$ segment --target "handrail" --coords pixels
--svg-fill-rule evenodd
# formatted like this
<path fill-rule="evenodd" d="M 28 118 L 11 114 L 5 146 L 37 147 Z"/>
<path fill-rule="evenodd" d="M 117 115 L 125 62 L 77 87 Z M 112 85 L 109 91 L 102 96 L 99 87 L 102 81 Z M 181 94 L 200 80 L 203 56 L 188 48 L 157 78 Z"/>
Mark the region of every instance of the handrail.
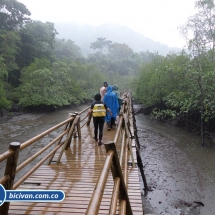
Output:
<path fill-rule="evenodd" d="M 9 150 L 11 150 L 14 152 L 13 155 L 8 158 L 7 159 L 5 171 L 5 175 L 4 176 L 1 180 L 5 181 L 4 182 L 4 188 L 7 190 L 12 190 L 15 177 L 16 171 L 16 169 L 18 158 L 20 146 L 20 143 L 18 142 L 12 142 L 11 144 L 10 142 Z M 8 214 L 8 210 L 9 208 L 10 202 L 5 202 L 0 208 L 0 214 Z M 4 180 L 7 179 L 6 181 Z"/>
<path fill-rule="evenodd" d="M 71 140 L 74 133 L 74 128 L 71 133 L 71 128 L 77 127 L 78 136 L 80 137 L 81 133 L 80 130 L 81 128 L 80 123 L 82 122 L 86 125 L 86 116 L 81 121 L 80 115 L 86 112 L 90 108 L 88 107 L 80 112 L 72 115 L 72 116 L 60 123 L 56 125 L 36 136 L 22 143 L 11 143 L 9 148 L 10 149 L 0 155 L 0 162 L 7 160 L 7 163 L 10 163 L 10 165 L 6 165 L 4 177 L 0 178 L 0 182 L 6 190 L 11 189 L 9 190 L 15 189 L 21 184 L 37 169 L 48 159 L 50 159 L 48 164 L 50 164 L 56 152 L 61 148 L 65 149 L 65 148 Z M 35 143 L 48 135 L 52 132 L 65 126 L 63 130 L 60 135 L 53 140 L 42 148 L 32 156 L 23 161 L 18 167 L 17 163 L 19 151 L 21 151 Z M 47 152 L 48 149 L 55 144 L 56 143 L 58 144 L 35 165 L 31 169 L 31 170 L 26 173 L 14 184 L 14 180 L 16 173 L 20 171 L 31 162 L 37 158 L 43 153 Z M 5 202 L 0 208 L 0 214 L 7 214 L 9 207 L 9 202 Z M 67 143 L 65 146 L 65 141 L 61 142 L 64 137 L 66 137 Z M 10 160 L 16 161 L 14 164 Z M 58 162 L 59 164 L 60 159 L 59 157 Z M 11 167 L 11 162 L 13 164 Z"/>
<path fill-rule="evenodd" d="M 41 154 L 49 148 L 58 140 L 68 132 L 67 130 L 65 131 L 61 134 L 61 135 L 56 138 L 43 148 L 36 153 L 31 157 L 29 158 L 21 164 L 16 168 L 16 173 L 22 169 L 28 164 Z"/>
<path fill-rule="evenodd" d="M 132 150 L 131 141 L 132 136 L 133 136 L 129 127 L 129 123 L 128 119 L 130 108 L 131 103 L 130 102 L 128 93 L 124 95 L 124 100 L 122 104 L 119 116 L 119 121 L 117 129 L 113 141 L 111 141 L 104 143 L 106 151 L 106 158 L 101 172 L 95 187 L 94 191 L 87 209 L 86 215 L 94 215 L 98 214 L 100 203 L 103 193 L 104 185 L 105 180 L 106 182 L 107 174 L 111 168 L 112 175 L 114 183 L 113 188 L 111 201 L 109 211 L 109 215 L 116 214 L 117 204 L 119 198 L 120 210 L 120 214 L 126 214 L 131 215 L 133 214 L 130 203 L 127 191 L 127 181 L 128 173 L 127 168 L 128 164 L 128 150 L 130 150 L 130 154 L 132 159 L 132 166 L 135 167 L 134 159 Z M 116 148 L 120 136 L 122 136 L 120 152 L 119 157 Z M 112 165 L 110 166 L 110 158 L 112 161 Z M 122 174 L 122 167 L 124 167 L 124 171 Z M 124 163 L 122 162 L 124 157 Z M 103 168 L 105 167 L 110 167 L 110 168 Z M 105 170 L 105 176 L 103 175 Z M 109 157 L 111 153 L 111 158 Z M 102 184 L 103 186 L 99 186 Z"/>
<path fill-rule="evenodd" d="M 4 161 L 5 160 L 14 154 L 14 151 L 13 150 L 9 150 L 0 155 L 0 162 Z"/>
<path fill-rule="evenodd" d="M 123 121 L 123 115 L 120 111 L 119 118 L 119 122 L 117 128 L 117 130 L 115 134 L 114 141 L 116 145 L 117 145 L 119 137 L 120 137 L 120 134 Z M 123 104 L 123 106 L 122 109 L 124 106 Z"/>
<path fill-rule="evenodd" d="M 59 149 L 62 145 L 63 144 L 60 144 L 57 146 L 48 154 L 38 163 L 27 173 L 18 181 L 14 184 L 13 189 L 15 189 L 27 179 L 32 173 L 46 161 L 49 157 Z"/>
<path fill-rule="evenodd" d="M 90 106 L 89 106 L 82 111 L 78 113 L 80 115 L 87 111 L 88 109 L 89 111 Z"/>
<path fill-rule="evenodd" d="M 137 133 L 136 120 L 134 116 L 134 113 L 132 101 L 131 99 L 131 109 L 133 110 L 131 110 L 134 128 L 133 131 L 134 129 L 134 135 L 132 139 L 132 141 L 135 141 L 136 140 L 135 144 L 136 148 L 137 164 L 139 168 L 142 178 L 144 186 L 144 190 L 147 194 L 149 188 L 148 187 L 144 171 L 143 167 L 143 163 L 140 155 L 140 149 L 139 151 L 140 146 L 138 137 Z"/>
<path fill-rule="evenodd" d="M 105 162 L 104 163 L 103 167 L 97 182 L 93 193 L 93 198 L 91 198 L 88 208 L 86 212 L 86 215 L 89 215 L 98 214 L 99 208 L 100 206 L 103 193 L 103 191 L 105 187 L 108 176 L 109 169 L 111 168 L 112 161 L 114 153 L 112 150 L 109 150 L 107 153 Z"/>
<path fill-rule="evenodd" d="M 111 203 L 110 205 L 109 214 L 115 214 L 116 207 L 117 201 L 119 198 L 120 202 L 125 201 L 124 204 L 126 208 L 126 214 L 131 215 L 133 214 L 130 203 L 125 183 L 120 165 L 117 152 L 115 143 L 110 141 L 105 143 L 105 148 L 107 153 L 106 155 L 106 159 L 99 177 L 94 190 L 93 195 L 88 206 L 87 210 L 86 215 L 94 215 L 98 214 L 101 198 L 102 200 L 103 191 L 105 186 L 104 182 L 106 182 L 110 168 L 112 173 L 114 182 L 114 186 L 113 190 Z"/>
<path fill-rule="evenodd" d="M 60 123 L 55 126 L 53 126 L 53 127 L 38 135 L 25 142 L 21 144 L 20 149 L 21 150 L 22 150 L 33 143 L 45 136 L 55 130 L 59 128 L 65 124 L 71 122 L 73 118 L 70 118 Z"/>
<path fill-rule="evenodd" d="M 10 176 L 8 175 L 6 175 L 0 179 L 0 184 L 4 184 L 6 182 L 10 179 Z"/>
<path fill-rule="evenodd" d="M 127 190 L 128 176 L 128 172 L 127 168 L 128 164 L 128 157 L 130 154 L 132 161 L 132 167 L 135 167 L 135 165 L 131 142 L 134 141 L 132 132 L 130 126 L 130 118 L 131 104 L 130 92 L 125 94 L 121 107 L 119 117 L 119 121 L 113 141 L 109 141 L 104 144 L 106 151 L 106 158 L 99 176 L 91 199 L 86 212 L 87 215 L 93 215 L 98 213 L 109 172 L 111 169 L 114 184 L 112 194 L 109 211 L 109 214 L 116 214 L 118 200 L 119 200 L 120 214 L 126 214 L 131 215 L 133 214 L 128 195 Z M 57 129 L 62 128 L 61 134 L 37 152 L 17 166 L 17 163 L 13 165 L 14 171 L 14 175 L 9 175 L 7 169 L 4 176 L 0 179 L 0 183 L 4 185 L 6 190 L 7 188 L 6 184 L 10 184 L 10 189 L 15 189 L 19 186 L 37 169 L 46 161 L 49 159 L 48 165 L 52 162 L 57 150 L 59 153 L 56 162 L 58 165 L 64 152 L 70 145 L 73 137 L 81 137 L 81 128 L 86 125 L 90 125 L 92 115 L 80 117 L 81 115 L 87 111 L 90 107 L 88 107 L 80 112 L 71 113 L 69 118 L 25 142 L 21 144 L 18 151 L 11 149 L 0 155 L 0 162 L 10 159 L 13 155 L 17 157 L 19 151 L 23 150 Z M 33 167 L 26 173 L 14 184 L 15 174 L 23 169 L 28 164 L 34 160 L 40 155 L 48 150 L 49 148 L 55 144 L 57 145 Z M 0 215 L 3 208 L 8 211 L 9 203 L 5 204 L 5 206 L 0 208 Z M 119 156 L 116 147 L 119 143 L 119 139 L 121 142 Z"/>

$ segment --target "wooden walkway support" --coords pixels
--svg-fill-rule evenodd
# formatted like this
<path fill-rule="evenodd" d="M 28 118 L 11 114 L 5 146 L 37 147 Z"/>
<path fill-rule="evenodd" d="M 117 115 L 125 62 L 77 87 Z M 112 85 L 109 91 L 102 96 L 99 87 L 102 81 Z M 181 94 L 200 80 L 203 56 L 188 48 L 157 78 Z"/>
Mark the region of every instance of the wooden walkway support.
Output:
<path fill-rule="evenodd" d="M 130 111 L 130 96 L 126 95 L 121 110 L 118 126 L 109 131 L 105 124 L 103 141 L 105 145 L 99 146 L 93 137 L 93 125 L 90 119 L 86 117 L 87 108 L 79 113 L 71 114 L 70 118 L 50 129 L 20 145 L 20 150 L 24 149 L 57 129 L 61 128 L 61 133 L 52 141 L 34 155 L 21 164 L 16 167 L 16 173 L 23 168 L 30 162 L 39 155 L 48 150 L 42 159 L 27 173 L 13 184 L 13 180 L 8 182 L 10 178 L 6 170 L 5 175 L 0 181 L 7 190 L 6 184 L 10 184 L 15 190 L 62 190 L 65 194 L 65 199 L 60 202 L 11 202 L 7 205 L 4 203 L 0 208 L 0 214 L 19 215 L 23 214 L 60 215 L 68 214 L 77 215 L 85 214 L 90 215 L 99 214 L 103 215 L 112 214 L 144 215 L 140 189 L 139 172 L 137 165 L 136 150 L 135 141 L 133 137 L 133 123 Z M 10 150 L 0 156 L 0 161 L 7 159 L 14 155 L 18 156 L 18 154 Z M 8 213 L 2 209 L 9 207 Z"/>

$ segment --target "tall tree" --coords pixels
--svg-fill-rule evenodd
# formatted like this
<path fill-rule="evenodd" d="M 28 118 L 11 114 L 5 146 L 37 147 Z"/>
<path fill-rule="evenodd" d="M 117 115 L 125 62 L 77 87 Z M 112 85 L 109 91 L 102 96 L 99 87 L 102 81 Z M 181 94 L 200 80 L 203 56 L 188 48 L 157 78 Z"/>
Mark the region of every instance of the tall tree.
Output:
<path fill-rule="evenodd" d="M 17 88 L 17 92 L 21 95 L 19 100 L 19 104 L 25 107 L 38 106 L 49 106 L 56 107 L 70 104 L 70 100 L 71 96 L 66 90 L 66 86 L 69 86 L 69 80 L 67 76 L 67 70 L 63 67 L 58 67 L 58 69 L 55 69 L 56 65 L 54 64 L 51 68 L 50 62 L 46 59 L 36 59 L 33 63 L 22 71 L 21 81 L 21 85 Z"/>
<path fill-rule="evenodd" d="M 0 111 L 2 116 L 2 109 L 6 108 L 10 108 L 11 104 L 11 102 L 7 99 L 6 92 L 4 84 L 5 82 L 5 78 L 6 80 L 8 75 L 7 70 L 7 68 L 4 62 L 4 60 L 0 55 Z"/>
<path fill-rule="evenodd" d="M 17 29 L 21 27 L 26 21 L 30 20 L 29 16 L 31 15 L 30 11 L 27 9 L 25 5 L 15 0 L 1 0 L 0 3 L 0 30 L 9 30 L 9 31 Z"/>
<path fill-rule="evenodd" d="M 17 32 L 9 31 L 1 31 L 0 38 L 0 55 L 4 60 L 8 74 L 7 78 L 5 81 L 11 84 L 15 81 L 12 80 L 19 78 L 18 76 L 17 78 L 15 72 L 18 68 L 19 70 L 19 67 L 16 61 L 16 57 L 19 52 L 21 41 L 20 43 L 20 38 Z"/>
<path fill-rule="evenodd" d="M 117 59 L 128 58 L 133 52 L 133 50 L 126 44 L 114 43 L 110 45 L 109 48 L 109 55 L 111 59 Z"/>
<path fill-rule="evenodd" d="M 213 0 L 200 0 L 196 1 L 195 5 L 198 11 L 194 16 L 189 18 L 187 23 L 183 26 L 181 28 L 182 35 L 185 37 L 188 43 L 188 47 L 193 57 L 193 78 L 196 82 L 198 87 L 197 90 L 199 91 L 198 96 L 199 94 L 198 102 L 200 107 L 201 119 L 201 127 L 202 145 L 204 145 L 204 124 L 205 106 L 204 101 L 208 99 L 206 93 L 204 85 L 208 84 L 204 82 L 204 76 L 207 72 L 209 68 L 214 68 L 215 64 L 215 48 L 214 50 L 215 44 L 215 5 Z"/>
<path fill-rule="evenodd" d="M 108 40 L 106 40 L 106 38 L 101 37 L 96 39 L 98 40 L 92 43 L 91 44 L 90 48 L 94 49 L 98 49 L 100 50 L 100 54 L 101 52 L 102 54 L 104 49 L 108 49 L 109 47 L 112 43 L 112 41 Z"/>
<path fill-rule="evenodd" d="M 54 24 L 49 22 L 44 23 L 40 21 L 33 21 L 26 24 L 25 28 L 20 29 L 20 35 L 22 44 L 21 46 L 21 50 L 19 56 L 17 56 L 17 63 L 19 64 L 20 68 L 22 68 L 29 65 L 33 62 L 35 58 L 48 58 L 49 60 L 53 60 L 53 56 L 55 36 L 58 34 L 55 28 L 54 29 Z"/>
<path fill-rule="evenodd" d="M 81 56 L 82 56 L 80 48 L 76 45 L 75 44 L 72 40 L 58 39 L 56 37 L 54 45 L 54 53 L 56 58 L 59 59 L 75 59 Z"/>

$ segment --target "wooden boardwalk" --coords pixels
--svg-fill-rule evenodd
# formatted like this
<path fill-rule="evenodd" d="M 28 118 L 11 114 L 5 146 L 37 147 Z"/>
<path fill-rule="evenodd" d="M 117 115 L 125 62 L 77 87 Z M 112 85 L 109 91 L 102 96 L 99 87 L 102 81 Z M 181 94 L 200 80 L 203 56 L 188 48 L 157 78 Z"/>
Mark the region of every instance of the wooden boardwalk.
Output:
<path fill-rule="evenodd" d="M 90 126 L 84 126 L 81 130 L 81 138 L 74 138 L 71 143 L 70 148 L 64 152 L 60 162 L 58 165 L 53 162 L 49 165 L 44 164 L 37 169 L 30 177 L 26 179 L 24 183 L 19 186 L 17 190 L 31 189 L 32 190 L 38 189 L 39 190 L 61 190 L 65 192 L 65 197 L 63 201 L 50 203 L 44 202 L 11 202 L 8 214 L 12 215 L 16 214 L 59 215 L 69 214 L 76 215 L 85 214 L 94 190 L 105 160 L 106 152 L 104 145 L 100 146 L 99 147 L 93 138 L 93 125 L 91 121 Z M 134 215 L 143 215 L 143 209 L 141 197 L 139 177 L 138 167 L 132 167 L 132 165 L 128 163 L 128 193 L 131 206 Z M 110 204 L 113 187 L 113 178 L 110 170 L 102 199 L 98 215 L 99 214 L 107 215 L 109 211 Z M 109 131 L 108 132 L 105 124 L 103 142 L 113 140 L 116 130 L 115 128 Z M 118 152 L 120 149 L 120 139 L 117 148 Z M 119 214 L 119 203 L 118 206 L 116 214 Z M 136 163 L 136 153 L 134 153 L 134 159 Z M 58 154 L 56 154 L 53 160 L 56 160 Z M 135 147 L 134 147 L 131 151 L 135 151 Z"/>

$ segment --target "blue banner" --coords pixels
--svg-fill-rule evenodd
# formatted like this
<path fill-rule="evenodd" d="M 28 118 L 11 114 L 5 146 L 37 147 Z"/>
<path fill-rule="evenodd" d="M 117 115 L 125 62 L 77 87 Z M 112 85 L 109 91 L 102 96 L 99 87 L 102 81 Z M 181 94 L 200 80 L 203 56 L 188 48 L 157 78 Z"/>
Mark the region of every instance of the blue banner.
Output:
<path fill-rule="evenodd" d="M 65 195 L 63 191 L 59 190 L 5 190 L 3 186 L 1 184 L 0 186 L 0 205 L 1 205 L 5 202 L 12 202 L 16 201 L 27 202 L 58 202 L 62 201 L 65 197 Z"/>

